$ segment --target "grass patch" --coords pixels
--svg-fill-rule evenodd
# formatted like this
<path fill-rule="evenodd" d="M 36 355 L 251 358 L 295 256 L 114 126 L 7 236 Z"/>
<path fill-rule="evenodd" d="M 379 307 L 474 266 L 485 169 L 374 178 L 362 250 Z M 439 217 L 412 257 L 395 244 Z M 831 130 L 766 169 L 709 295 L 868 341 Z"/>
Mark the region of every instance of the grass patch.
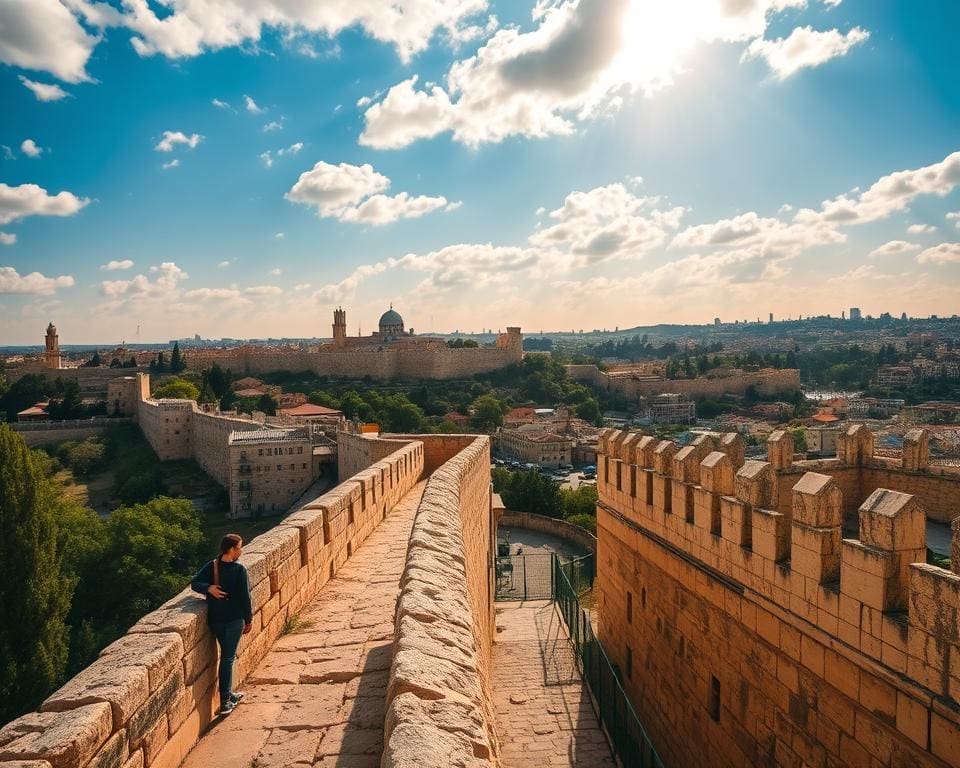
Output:
<path fill-rule="evenodd" d="M 298 615 L 289 615 L 286 619 L 280 632 L 280 636 L 284 636 L 308 629 L 313 626 L 313 621 L 308 620 L 304 620 Z"/>

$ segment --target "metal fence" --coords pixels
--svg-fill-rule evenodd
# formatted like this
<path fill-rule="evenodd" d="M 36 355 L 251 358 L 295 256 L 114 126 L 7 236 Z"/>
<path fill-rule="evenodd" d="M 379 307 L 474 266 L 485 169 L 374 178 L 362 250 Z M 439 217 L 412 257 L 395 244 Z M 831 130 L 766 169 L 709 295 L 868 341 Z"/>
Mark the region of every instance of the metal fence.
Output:
<path fill-rule="evenodd" d="M 610 737 L 616 754 L 625 768 L 663 768 L 663 764 L 643 728 L 620 682 L 619 673 L 610 661 L 594 634 L 587 614 L 581 606 L 578 598 L 582 584 L 573 580 L 581 569 L 574 566 L 575 561 L 568 563 L 555 562 L 553 579 L 555 599 L 561 615 L 566 623 L 583 676 L 592 694 L 598 714 Z"/>
<path fill-rule="evenodd" d="M 496 601 L 551 600 L 554 592 L 553 581 L 554 571 L 553 562 L 555 555 L 548 553 L 538 554 L 503 556 L 496 557 Z"/>

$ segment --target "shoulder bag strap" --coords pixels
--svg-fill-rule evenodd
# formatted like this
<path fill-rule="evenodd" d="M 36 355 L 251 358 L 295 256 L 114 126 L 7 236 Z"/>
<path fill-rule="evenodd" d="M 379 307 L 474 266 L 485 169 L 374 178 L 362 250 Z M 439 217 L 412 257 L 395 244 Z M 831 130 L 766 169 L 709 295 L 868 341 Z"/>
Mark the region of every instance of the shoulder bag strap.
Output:
<path fill-rule="evenodd" d="M 219 557 L 216 557 L 213 561 L 213 584 L 219 586 Z"/>

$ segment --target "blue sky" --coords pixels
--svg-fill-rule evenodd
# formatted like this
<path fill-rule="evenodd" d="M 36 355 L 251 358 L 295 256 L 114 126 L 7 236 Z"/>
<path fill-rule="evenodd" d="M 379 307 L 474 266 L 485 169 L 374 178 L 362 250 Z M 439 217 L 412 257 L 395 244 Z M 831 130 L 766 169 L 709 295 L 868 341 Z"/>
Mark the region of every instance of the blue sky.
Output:
<path fill-rule="evenodd" d="M 368 333 L 391 300 L 416 330 L 561 329 L 834 313 L 853 305 L 872 313 L 954 314 L 960 301 L 960 79 L 950 51 L 960 12 L 956 2 L 613 0 L 496 3 L 483 0 L 402 0 L 403 17 L 384 18 L 382 1 L 358 0 L 343 7 L 286 0 L 126 0 L 0 0 L 0 343 L 37 343 L 48 320 L 57 322 L 63 343 L 154 341 L 186 335 L 247 337 L 328 335 L 333 306 L 345 306 L 350 330 Z"/>

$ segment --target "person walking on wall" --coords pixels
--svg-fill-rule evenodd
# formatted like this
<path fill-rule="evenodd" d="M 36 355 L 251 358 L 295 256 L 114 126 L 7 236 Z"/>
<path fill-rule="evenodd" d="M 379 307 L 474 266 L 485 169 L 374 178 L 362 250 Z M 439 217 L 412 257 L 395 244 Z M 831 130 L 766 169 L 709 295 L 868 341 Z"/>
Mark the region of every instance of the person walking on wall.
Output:
<path fill-rule="evenodd" d="M 220 650 L 219 675 L 220 715 L 228 715 L 244 696 L 232 691 L 233 666 L 241 636 L 250 632 L 252 625 L 252 606 L 248 578 L 245 567 L 238 561 L 242 552 L 242 538 L 237 534 L 225 534 L 220 543 L 220 554 L 213 560 L 204 565 L 191 582 L 191 589 L 206 596 L 208 625 L 218 642 Z"/>

